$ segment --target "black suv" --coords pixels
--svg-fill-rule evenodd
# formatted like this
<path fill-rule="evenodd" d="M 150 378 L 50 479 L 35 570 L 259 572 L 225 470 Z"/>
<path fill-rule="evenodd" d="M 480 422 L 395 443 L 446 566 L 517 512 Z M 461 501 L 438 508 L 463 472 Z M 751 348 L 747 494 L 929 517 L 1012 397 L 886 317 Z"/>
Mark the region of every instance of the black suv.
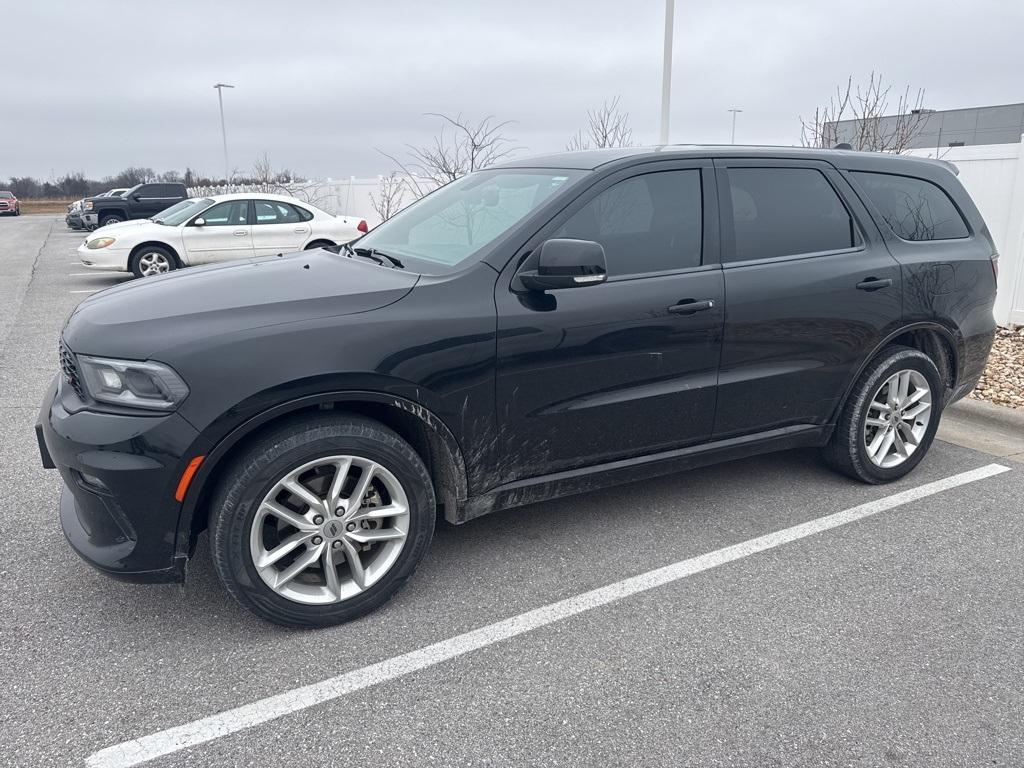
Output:
<path fill-rule="evenodd" d="M 129 220 L 149 218 L 188 198 L 188 193 L 184 184 L 175 182 L 153 182 L 136 185 L 119 196 L 102 196 L 86 198 L 82 201 L 81 214 L 81 224 L 89 230 Z"/>
<path fill-rule="evenodd" d="M 47 393 L 37 429 L 44 465 L 58 468 L 65 483 L 59 514 L 68 541 L 89 563 L 117 578 L 135 581 L 181 580 L 200 531 L 209 528 L 215 567 L 233 596 L 262 617 L 287 625 L 316 626 L 345 621 L 379 606 L 407 580 L 429 546 L 437 513 L 453 524 L 505 508 L 767 451 L 815 445 L 837 470 L 868 483 L 888 482 L 909 472 L 929 450 L 944 405 L 969 393 L 982 373 L 994 334 L 995 254 L 985 223 L 947 163 L 846 151 L 751 148 L 668 148 L 588 151 L 522 160 L 471 174 L 425 197 L 353 244 L 179 272 L 90 296 L 70 315 L 60 342 L 61 373 Z"/>

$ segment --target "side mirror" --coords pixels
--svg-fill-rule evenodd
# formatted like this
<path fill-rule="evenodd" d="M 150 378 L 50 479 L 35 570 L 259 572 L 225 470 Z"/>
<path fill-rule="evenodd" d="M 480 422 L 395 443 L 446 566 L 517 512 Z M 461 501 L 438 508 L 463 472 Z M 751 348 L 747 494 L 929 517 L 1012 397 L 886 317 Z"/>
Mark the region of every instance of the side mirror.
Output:
<path fill-rule="evenodd" d="M 605 282 L 607 278 L 607 270 L 605 253 L 602 245 L 593 241 L 560 238 L 546 241 L 539 246 L 536 264 L 538 268 L 520 271 L 517 276 L 522 286 L 529 291 L 543 291 L 596 285 Z"/>
<path fill-rule="evenodd" d="M 203 227 L 206 224 L 205 219 L 201 217 L 199 217 L 192 221 L 193 226 Z"/>
<path fill-rule="evenodd" d="M 142 194 L 136 193 L 132 195 L 132 199 L 137 202 L 142 200 L 141 195 Z"/>

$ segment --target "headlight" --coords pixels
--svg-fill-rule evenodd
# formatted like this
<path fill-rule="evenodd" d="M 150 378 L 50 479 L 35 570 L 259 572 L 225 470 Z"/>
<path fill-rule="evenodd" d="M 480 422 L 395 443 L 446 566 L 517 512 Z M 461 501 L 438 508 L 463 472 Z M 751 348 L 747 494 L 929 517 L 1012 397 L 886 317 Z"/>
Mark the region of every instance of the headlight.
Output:
<path fill-rule="evenodd" d="M 84 202 L 83 206 L 85 210 L 92 210 L 93 208 L 93 202 L 91 201 L 88 201 Z"/>
<path fill-rule="evenodd" d="M 185 399 L 189 392 L 187 385 L 169 366 L 153 361 L 134 361 L 78 356 L 78 361 L 84 383 L 89 394 L 97 401 L 126 406 L 168 411 L 173 409 Z"/>
<path fill-rule="evenodd" d="M 86 248 L 93 250 L 108 247 L 115 242 L 115 238 L 109 237 L 101 237 L 86 242 Z"/>

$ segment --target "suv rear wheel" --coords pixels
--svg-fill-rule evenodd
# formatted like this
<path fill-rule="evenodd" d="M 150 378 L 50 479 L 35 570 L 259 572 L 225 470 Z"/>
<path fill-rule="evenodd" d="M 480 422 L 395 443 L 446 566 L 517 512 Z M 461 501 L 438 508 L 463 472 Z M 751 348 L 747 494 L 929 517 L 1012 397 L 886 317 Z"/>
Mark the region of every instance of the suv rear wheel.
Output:
<path fill-rule="evenodd" d="M 944 390 L 940 375 L 932 359 L 916 349 L 895 346 L 888 348 L 867 366 L 851 392 L 829 443 L 822 452 L 826 462 L 839 471 L 862 481 L 875 484 L 892 481 L 910 472 L 923 458 L 933 441 L 940 417 Z"/>
<path fill-rule="evenodd" d="M 287 626 L 314 627 L 340 624 L 376 609 L 400 589 L 429 548 L 435 520 L 435 501 L 429 474 L 418 454 L 393 431 L 374 421 L 356 416 L 310 417 L 291 421 L 260 438 L 234 462 L 221 483 L 211 508 L 210 531 L 215 568 L 231 594 L 245 607 L 267 620 Z"/>

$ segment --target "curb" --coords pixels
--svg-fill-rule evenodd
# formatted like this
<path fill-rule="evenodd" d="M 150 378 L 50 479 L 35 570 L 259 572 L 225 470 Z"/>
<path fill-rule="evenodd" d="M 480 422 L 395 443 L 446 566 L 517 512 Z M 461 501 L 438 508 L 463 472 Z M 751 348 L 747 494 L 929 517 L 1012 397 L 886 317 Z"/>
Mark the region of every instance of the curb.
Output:
<path fill-rule="evenodd" d="M 1001 458 L 1024 462 L 1024 410 L 1008 408 L 983 401 L 971 400 L 965 398 L 949 406 L 944 410 L 937 435 L 938 439 L 985 452 Z"/>
<path fill-rule="evenodd" d="M 967 419 L 1001 429 L 1018 430 L 1024 434 L 1024 409 L 1016 409 L 991 403 L 986 401 L 969 399 L 965 397 L 946 408 L 944 414 L 950 414 L 963 419 Z"/>

